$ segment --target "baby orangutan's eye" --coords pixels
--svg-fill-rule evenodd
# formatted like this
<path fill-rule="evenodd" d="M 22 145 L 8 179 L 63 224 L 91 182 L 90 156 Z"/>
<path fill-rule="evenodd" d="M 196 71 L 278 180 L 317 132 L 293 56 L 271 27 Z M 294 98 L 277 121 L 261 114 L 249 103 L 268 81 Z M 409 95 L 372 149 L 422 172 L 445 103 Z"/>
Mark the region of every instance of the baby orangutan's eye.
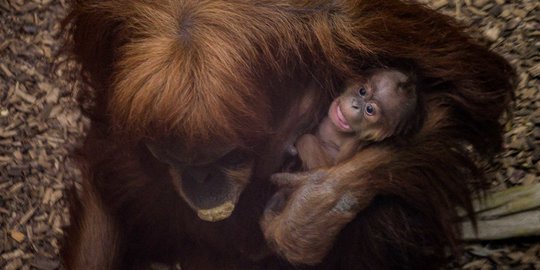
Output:
<path fill-rule="evenodd" d="M 370 116 L 374 115 L 376 111 L 373 105 L 371 104 L 367 104 L 365 110 L 366 114 Z"/>
<path fill-rule="evenodd" d="M 362 86 L 361 86 L 358 92 L 360 96 L 365 96 L 367 92 L 365 88 Z"/>

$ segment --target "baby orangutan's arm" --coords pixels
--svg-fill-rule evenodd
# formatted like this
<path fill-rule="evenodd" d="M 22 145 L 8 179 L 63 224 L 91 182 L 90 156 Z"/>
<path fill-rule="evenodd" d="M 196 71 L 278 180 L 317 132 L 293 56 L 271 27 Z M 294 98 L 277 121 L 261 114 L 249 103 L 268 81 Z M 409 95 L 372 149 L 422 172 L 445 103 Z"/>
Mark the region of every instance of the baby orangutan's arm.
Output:
<path fill-rule="evenodd" d="M 336 237 L 345 225 L 352 221 L 359 211 L 367 207 L 377 193 L 371 188 L 368 172 L 376 166 L 384 162 L 384 158 L 389 152 L 383 149 L 367 149 L 354 156 L 350 161 L 339 164 L 331 168 L 298 173 L 281 173 L 272 175 L 272 181 L 278 185 L 280 189 L 269 202 L 261 222 L 261 227 L 267 241 L 276 252 L 292 263 L 313 265 L 321 262 L 334 243 Z M 356 164 L 366 165 L 360 168 Z"/>

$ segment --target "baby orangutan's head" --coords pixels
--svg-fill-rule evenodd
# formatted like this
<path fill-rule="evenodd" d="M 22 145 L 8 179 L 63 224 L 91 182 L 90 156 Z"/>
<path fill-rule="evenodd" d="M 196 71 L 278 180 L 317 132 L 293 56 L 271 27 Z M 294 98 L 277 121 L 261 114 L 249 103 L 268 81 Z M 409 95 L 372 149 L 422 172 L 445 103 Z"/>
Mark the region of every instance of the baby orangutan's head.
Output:
<path fill-rule="evenodd" d="M 362 80 L 356 81 L 349 84 L 343 94 L 334 100 L 330 107 L 328 115 L 337 130 L 346 133 L 355 133 L 360 140 L 367 141 L 380 141 L 391 136 L 400 135 L 406 133 L 419 112 L 417 109 L 418 103 L 416 86 L 413 78 L 395 69 L 378 69 L 371 72 Z"/>

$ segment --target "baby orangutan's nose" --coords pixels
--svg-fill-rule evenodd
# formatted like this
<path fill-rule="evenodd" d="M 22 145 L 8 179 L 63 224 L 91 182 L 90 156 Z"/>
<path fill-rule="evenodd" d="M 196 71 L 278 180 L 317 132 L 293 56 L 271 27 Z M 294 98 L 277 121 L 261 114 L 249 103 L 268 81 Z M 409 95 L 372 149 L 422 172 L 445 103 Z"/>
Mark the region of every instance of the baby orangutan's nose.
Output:
<path fill-rule="evenodd" d="M 361 105 L 358 99 L 354 98 L 351 101 L 351 107 L 356 110 L 360 110 L 361 109 Z"/>

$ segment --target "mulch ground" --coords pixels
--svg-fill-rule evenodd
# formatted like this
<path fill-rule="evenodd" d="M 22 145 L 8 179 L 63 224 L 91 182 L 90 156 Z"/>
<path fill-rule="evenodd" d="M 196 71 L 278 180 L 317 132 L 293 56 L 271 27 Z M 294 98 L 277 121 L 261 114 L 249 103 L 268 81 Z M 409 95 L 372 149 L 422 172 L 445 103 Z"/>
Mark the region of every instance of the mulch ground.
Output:
<path fill-rule="evenodd" d="M 66 193 L 72 184 L 80 179 L 80 174 L 69 158 L 69 153 L 81 143 L 88 121 L 82 116 L 74 99 L 75 79 L 70 77 L 67 66 L 60 52 L 62 43 L 60 21 L 65 16 L 68 5 L 65 0 L 0 0 L 0 246 L 0 268 L 5 270 L 26 269 L 58 269 L 60 265 L 58 255 L 60 240 L 63 234 L 62 227 L 69 222 Z M 506 127 L 505 151 L 495 160 L 495 169 L 492 175 L 493 189 L 499 190 L 518 185 L 530 185 L 540 182 L 540 42 L 540 0 L 421 0 L 437 10 L 455 17 L 469 27 L 472 34 L 511 62 L 519 74 L 519 82 L 513 112 Z M 540 269 L 540 239 L 531 237 L 504 241 L 471 243 L 466 246 L 464 255 L 453 259 L 447 269 Z"/>

